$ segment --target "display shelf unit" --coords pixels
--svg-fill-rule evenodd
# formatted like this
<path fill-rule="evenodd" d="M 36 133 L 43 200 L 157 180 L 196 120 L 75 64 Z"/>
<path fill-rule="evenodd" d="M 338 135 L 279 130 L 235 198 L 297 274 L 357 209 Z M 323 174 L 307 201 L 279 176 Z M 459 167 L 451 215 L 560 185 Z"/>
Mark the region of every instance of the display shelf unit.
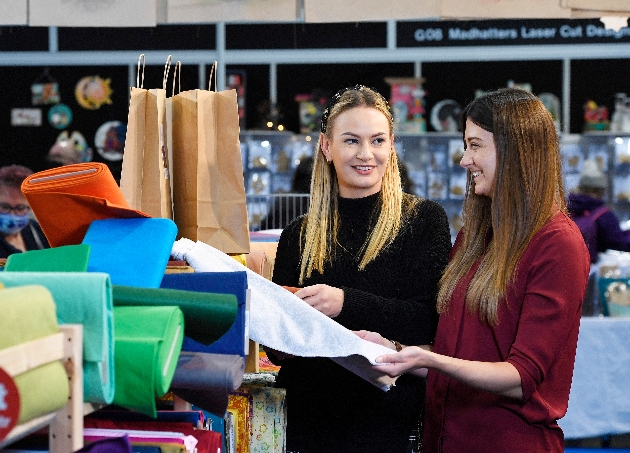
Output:
<path fill-rule="evenodd" d="M 400 159 L 406 164 L 415 194 L 439 202 L 444 208 L 448 216 L 453 238 L 462 225 L 462 205 L 466 188 L 466 170 L 460 167 L 459 162 L 463 153 L 463 144 L 461 132 L 449 133 L 428 133 L 421 134 L 396 134 L 395 147 Z M 289 191 L 291 176 L 301 156 L 314 154 L 318 134 L 301 134 L 246 131 L 241 133 L 242 156 L 251 230 L 256 230 L 261 217 L 267 212 L 276 194 Z M 609 188 L 606 201 L 622 222 L 630 220 L 630 133 L 591 132 L 582 134 L 560 134 L 560 146 L 563 163 L 563 174 L 566 194 L 576 189 L 584 159 L 594 159 L 609 179 Z"/>
<path fill-rule="evenodd" d="M 65 406 L 53 413 L 47 414 L 16 426 L 0 443 L 0 450 L 25 437 L 45 427 L 49 426 L 49 453 L 68 453 L 83 448 L 83 416 L 99 408 L 97 406 L 83 401 L 83 326 L 79 324 L 65 324 L 60 326 L 60 332 L 56 334 L 32 341 L 0 351 L 0 366 L 12 377 L 29 370 L 58 360 L 62 361 L 68 375 L 70 390 L 70 396 Z M 24 353 L 25 349 L 29 351 L 28 356 Z"/>

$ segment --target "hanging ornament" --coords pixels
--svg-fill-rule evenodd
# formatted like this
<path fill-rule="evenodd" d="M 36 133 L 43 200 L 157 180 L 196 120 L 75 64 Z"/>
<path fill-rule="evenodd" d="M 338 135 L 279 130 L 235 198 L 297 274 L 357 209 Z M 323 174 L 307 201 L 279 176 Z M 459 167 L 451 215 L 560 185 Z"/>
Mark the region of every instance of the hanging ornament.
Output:
<path fill-rule="evenodd" d="M 52 106 L 48 112 L 48 121 L 54 128 L 59 129 L 65 129 L 72 121 L 73 116 L 72 111 L 67 105 L 61 104 L 62 103 Z"/>
<path fill-rule="evenodd" d="M 43 74 L 31 85 L 32 105 L 45 105 L 60 103 L 59 84 L 50 76 L 48 68 L 45 68 Z"/>
<path fill-rule="evenodd" d="M 87 142 L 83 135 L 77 131 L 73 131 L 71 135 L 67 131 L 63 131 L 57 138 L 55 143 L 48 152 L 47 159 L 52 162 L 62 165 L 81 163 L 91 161 L 93 153 L 91 148 L 88 147 Z"/>
<path fill-rule="evenodd" d="M 88 76 L 80 79 L 76 85 L 75 90 L 75 97 L 80 106 L 89 110 L 97 110 L 104 104 L 112 104 L 111 95 L 113 92 L 110 86 L 110 79 L 103 79 L 98 76 Z"/>
<path fill-rule="evenodd" d="M 119 121 L 110 121 L 103 124 L 97 129 L 94 140 L 95 146 L 100 156 L 107 160 L 114 161 L 122 160 L 123 156 L 127 125 Z"/>

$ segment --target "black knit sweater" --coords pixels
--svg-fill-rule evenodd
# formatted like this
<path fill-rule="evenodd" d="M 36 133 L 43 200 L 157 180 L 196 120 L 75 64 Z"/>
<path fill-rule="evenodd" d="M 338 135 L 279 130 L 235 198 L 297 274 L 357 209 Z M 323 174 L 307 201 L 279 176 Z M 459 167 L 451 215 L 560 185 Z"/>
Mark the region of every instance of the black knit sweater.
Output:
<path fill-rule="evenodd" d="M 451 245 L 447 218 L 442 207 L 433 201 L 423 200 L 406 217 L 398 237 L 372 262 L 361 272 L 358 268 L 360 250 L 378 215 L 381 198 L 379 194 L 357 199 L 339 199 L 340 230 L 333 260 L 326 265 L 323 274 L 316 272 L 302 286 L 322 283 L 344 289 L 344 304 L 341 312 L 334 320 L 351 330 L 364 329 L 379 332 L 385 337 L 410 345 L 427 344 L 433 342 L 437 321 L 435 306 L 438 281 L 446 265 Z M 423 380 L 410 376 L 402 376 L 390 391 L 384 392 L 328 359 L 296 357 L 282 361 L 276 387 L 287 388 L 287 449 L 304 453 L 327 452 L 404 452 L 410 433 L 418 418 L 423 400 Z M 278 245 L 273 280 L 280 285 L 298 286 L 300 254 L 300 228 L 304 218 L 300 217 L 284 229 Z M 405 194 L 405 207 L 412 195 Z"/>

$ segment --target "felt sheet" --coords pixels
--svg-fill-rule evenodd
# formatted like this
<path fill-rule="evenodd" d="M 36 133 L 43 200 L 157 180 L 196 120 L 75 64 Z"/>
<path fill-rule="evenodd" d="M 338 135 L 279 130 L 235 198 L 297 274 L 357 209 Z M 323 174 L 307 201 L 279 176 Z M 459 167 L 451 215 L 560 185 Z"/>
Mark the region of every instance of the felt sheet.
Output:
<path fill-rule="evenodd" d="M 372 369 L 376 357 L 392 353 L 391 349 L 361 339 L 352 332 L 313 308 L 290 292 L 241 265 L 226 254 L 200 241 L 196 242 L 184 238 L 175 242 L 171 254 L 176 259 L 184 259 L 198 272 L 207 272 L 246 271 L 249 287 L 251 291 L 250 322 L 250 338 L 270 348 L 295 355 L 307 357 L 330 357 L 340 364 L 383 390 L 388 390 L 396 380 Z"/>
<path fill-rule="evenodd" d="M 94 403 L 109 404 L 113 401 L 115 387 L 114 370 L 114 345 L 112 296 L 110 280 L 108 274 L 98 273 L 70 272 L 0 272 L 0 282 L 7 287 L 15 287 L 32 284 L 41 284 L 51 292 L 57 307 L 57 317 L 60 324 L 70 323 L 83 325 L 84 401 Z"/>
<path fill-rule="evenodd" d="M 220 416 L 224 415 L 228 405 L 229 393 L 237 389 L 242 383 L 245 364 L 244 358 L 238 355 L 215 354 L 194 352 L 181 352 L 171 386 L 171 390 L 186 401 L 204 410 Z"/>
<path fill-rule="evenodd" d="M 128 306 L 128 307 L 114 307 L 116 380 L 117 384 L 114 399 L 114 404 L 146 414 L 154 418 L 157 416 L 155 398 L 163 396 L 169 389 L 181 350 L 184 326 L 184 318 L 180 309 L 175 306 L 145 307 Z"/>
<path fill-rule="evenodd" d="M 185 328 L 185 335 L 205 345 L 209 344 L 221 337 L 232 325 L 237 313 L 237 301 L 235 295 L 227 294 L 205 293 L 170 289 L 150 288 L 140 288 L 125 286 L 113 285 L 113 294 L 114 306 L 179 306 L 184 314 Z"/>
<path fill-rule="evenodd" d="M 16 288 L 8 288 L 0 290 L 0 349 L 3 349 L 54 334 L 59 332 L 55 304 L 50 291 L 39 285 L 29 285 Z M 17 423 L 23 423 L 43 415 L 56 411 L 65 405 L 69 396 L 68 378 L 61 361 L 55 361 L 14 376 L 20 399 L 20 411 Z M 0 397 L 0 403 L 5 400 Z"/>
<path fill-rule="evenodd" d="M 95 162 L 61 166 L 32 174 L 23 181 L 21 189 L 51 246 L 55 247 L 81 243 L 91 221 L 110 218 L 126 218 L 149 217 L 147 214 L 131 209 L 125 200 L 107 165 Z"/>
<path fill-rule="evenodd" d="M 34 250 L 13 254 L 8 257 L 5 267 L 5 271 L 57 272 L 86 272 L 88 268 L 88 261 L 90 254 L 90 245 L 78 244 L 38 250 Z"/>
<path fill-rule="evenodd" d="M 235 321 L 226 333 L 208 346 L 186 337 L 181 350 L 188 351 L 227 354 L 237 354 L 245 357 L 249 339 L 246 302 L 247 294 L 247 276 L 245 272 L 195 272 L 193 273 L 172 274 L 164 275 L 161 284 L 161 288 L 167 288 L 183 290 L 225 294 L 232 294 L 236 296 L 238 305 L 238 311 Z"/>
<path fill-rule="evenodd" d="M 158 288 L 163 276 L 170 256 L 170 252 L 177 233 L 177 228 L 173 220 L 162 218 L 125 218 L 115 219 L 94 220 L 89 226 L 82 242 L 90 246 L 92 251 L 89 259 L 88 272 L 104 272 L 109 274 L 113 285 L 134 286 L 148 288 Z"/>

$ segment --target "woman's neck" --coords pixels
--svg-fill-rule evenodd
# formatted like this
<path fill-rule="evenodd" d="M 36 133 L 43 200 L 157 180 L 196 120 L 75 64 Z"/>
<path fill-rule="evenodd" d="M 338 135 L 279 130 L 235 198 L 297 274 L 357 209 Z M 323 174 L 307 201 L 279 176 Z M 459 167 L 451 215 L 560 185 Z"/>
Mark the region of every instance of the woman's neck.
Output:
<path fill-rule="evenodd" d="M 6 241 L 14 247 L 22 251 L 26 251 L 26 246 L 20 230 L 19 232 L 4 236 Z"/>

